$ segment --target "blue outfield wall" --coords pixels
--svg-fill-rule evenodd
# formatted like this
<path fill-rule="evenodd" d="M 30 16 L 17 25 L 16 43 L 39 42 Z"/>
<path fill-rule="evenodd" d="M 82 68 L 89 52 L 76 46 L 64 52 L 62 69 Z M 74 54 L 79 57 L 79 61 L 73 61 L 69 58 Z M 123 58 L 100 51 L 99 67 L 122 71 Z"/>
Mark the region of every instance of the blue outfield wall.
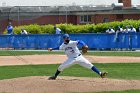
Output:
<path fill-rule="evenodd" d="M 88 45 L 90 49 L 99 48 L 140 48 L 140 33 L 119 33 L 117 37 L 116 34 L 108 34 L 104 33 L 100 34 L 95 34 L 91 33 L 89 34 L 70 34 L 71 41 L 72 40 L 82 40 Z M 62 36 L 63 36 L 62 34 L 58 35 L 54 34 L 38 34 L 36 35 L 0 35 L 0 48 L 17 48 L 36 49 L 45 49 L 51 47 L 56 47 L 60 45 L 63 41 Z"/>

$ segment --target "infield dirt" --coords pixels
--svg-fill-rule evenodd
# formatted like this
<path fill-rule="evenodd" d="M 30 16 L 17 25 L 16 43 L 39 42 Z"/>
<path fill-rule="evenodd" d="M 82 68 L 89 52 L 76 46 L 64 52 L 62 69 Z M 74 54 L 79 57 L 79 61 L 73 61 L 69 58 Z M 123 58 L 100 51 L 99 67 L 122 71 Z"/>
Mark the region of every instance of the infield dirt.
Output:
<path fill-rule="evenodd" d="M 9 65 L 21 65 L 36 64 L 56 64 L 60 63 L 59 64 L 64 62 L 67 58 L 65 55 L 27 55 L 23 56 L 0 56 L 0 66 Z M 85 56 L 90 62 L 97 63 L 121 63 L 119 62 L 124 63 L 140 63 L 140 57 L 124 57 L 114 56 L 116 57 L 112 56 Z"/>

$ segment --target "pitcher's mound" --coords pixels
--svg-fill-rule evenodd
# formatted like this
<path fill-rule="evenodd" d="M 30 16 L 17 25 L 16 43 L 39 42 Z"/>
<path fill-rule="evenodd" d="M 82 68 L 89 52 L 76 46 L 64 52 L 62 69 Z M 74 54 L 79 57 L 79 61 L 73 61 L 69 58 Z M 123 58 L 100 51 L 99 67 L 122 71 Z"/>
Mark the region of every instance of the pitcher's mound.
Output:
<path fill-rule="evenodd" d="M 9 93 L 63 93 L 80 92 L 87 92 L 104 91 L 114 91 L 123 90 L 136 89 L 140 89 L 140 80 L 124 80 L 110 79 L 94 78 L 76 77 L 58 77 L 58 79 L 56 80 L 48 80 L 48 77 L 46 76 L 35 76 L 33 77 L 25 77 L 12 79 L 0 80 L 0 92 Z"/>

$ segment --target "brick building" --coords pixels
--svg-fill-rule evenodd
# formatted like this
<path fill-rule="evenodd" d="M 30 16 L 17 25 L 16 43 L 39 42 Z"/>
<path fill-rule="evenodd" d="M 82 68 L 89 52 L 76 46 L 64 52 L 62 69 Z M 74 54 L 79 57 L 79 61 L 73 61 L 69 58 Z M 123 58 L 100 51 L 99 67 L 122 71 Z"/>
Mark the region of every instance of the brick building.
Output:
<path fill-rule="evenodd" d="M 23 6 L 5 7 L 0 7 L 0 34 L 2 34 L 8 23 L 8 22 L 12 22 L 12 25 L 15 26 L 33 24 L 38 24 L 42 25 L 47 24 L 51 24 L 66 23 L 79 24 L 94 23 L 94 24 L 106 22 L 117 21 L 121 21 L 125 19 L 132 19 L 136 20 L 140 19 L 140 7 L 138 6 L 132 6 L 131 4 L 131 0 L 118 0 L 118 5 L 114 4 L 110 5 L 104 5 L 92 6 L 94 5 L 88 6 Z"/>

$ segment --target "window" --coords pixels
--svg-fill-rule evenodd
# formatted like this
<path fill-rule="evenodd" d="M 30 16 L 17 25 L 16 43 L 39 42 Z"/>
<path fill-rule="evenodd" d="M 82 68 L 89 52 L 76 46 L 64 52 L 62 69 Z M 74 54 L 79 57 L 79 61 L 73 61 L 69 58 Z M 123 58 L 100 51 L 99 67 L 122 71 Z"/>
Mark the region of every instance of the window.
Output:
<path fill-rule="evenodd" d="M 87 23 L 91 22 L 91 15 L 83 15 L 81 16 L 80 17 L 80 22 L 83 23 Z"/>
<path fill-rule="evenodd" d="M 109 19 L 108 18 L 104 18 L 103 21 L 104 23 L 109 22 Z"/>

